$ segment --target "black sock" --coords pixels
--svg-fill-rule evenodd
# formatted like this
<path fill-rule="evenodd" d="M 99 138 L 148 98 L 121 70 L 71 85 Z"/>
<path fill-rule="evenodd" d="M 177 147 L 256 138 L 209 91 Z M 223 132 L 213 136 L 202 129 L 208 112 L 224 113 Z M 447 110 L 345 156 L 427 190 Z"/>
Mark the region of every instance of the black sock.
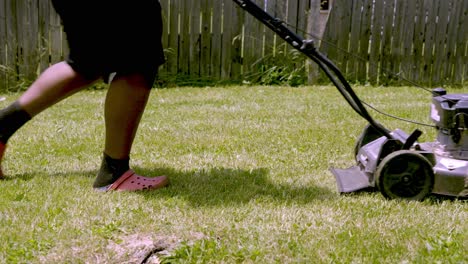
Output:
<path fill-rule="evenodd" d="M 16 100 L 14 103 L 4 109 L 0 110 L 0 142 L 5 144 L 13 134 L 27 122 L 31 119 L 30 114 L 23 110 Z"/>
<path fill-rule="evenodd" d="M 114 159 L 104 153 L 104 155 L 100 169 L 97 177 L 92 187 L 96 188 L 103 187 L 113 183 L 124 173 L 129 170 L 129 158 L 125 159 Z"/>

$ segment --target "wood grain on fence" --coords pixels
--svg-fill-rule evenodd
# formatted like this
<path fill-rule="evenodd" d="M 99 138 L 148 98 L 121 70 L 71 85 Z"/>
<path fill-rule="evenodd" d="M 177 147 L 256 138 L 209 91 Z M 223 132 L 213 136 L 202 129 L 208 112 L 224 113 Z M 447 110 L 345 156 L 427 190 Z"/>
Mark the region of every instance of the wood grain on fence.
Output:
<path fill-rule="evenodd" d="M 456 47 L 457 39 L 453 37 L 447 37 L 446 50 L 446 55 L 443 76 L 446 76 L 450 78 L 454 70 L 453 65 L 455 65 L 456 51 Z M 463 4 L 460 1 L 452 0 L 449 13 L 449 18 L 447 36 L 457 36 L 457 27 L 453 25 L 458 25 L 458 22 L 461 17 L 461 12 L 463 12 L 461 4 Z M 449 81 L 453 81 L 452 79 Z"/>
<path fill-rule="evenodd" d="M 405 30 L 406 32 L 405 21 L 408 19 L 405 14 L 407 10 L 406 5 L 409 1 L 397 1 L 395 8 L 395 14 L 403 14 L 397 18 L 395 16 L 394 28 L 392 36 L 391 53 L 392 59 L 391 64 L 388 70 L 395 75 L 391 77 L 392 80 L 397 79 L 399 74 L 401 70 L 400 65 L 403 58 L 404 42 Z"/>
<path fill-rule="evenodd" d="M 5 0 L 0 0 L 0 87 L 1 87 L 3 83 L 7 84 L 7 78 L 6 69 L 3 68 L 7 57 L 7 44 L 8 38 L 7 40 L 6 25 L 6 7 Z M 3 61 L 3 66 L 2 64 Z"/>
<path fill-rule="evenodd" d="M 468 35 L 468 0 L 414 0 L 410 1 L 400 0 L 336 0 L 327 27 L 325 38 L 335 44 L 336 42 L 336 47 L 323 46 L 322 48 L 339 67 L 349 79 L 374 84 L 386 84 L 394 81 L 397 76 L 425 86 L 434 86 L 446 84 L 462 84 L 467 81 L 468 69 L 467 51 Z M 357 52 L 360 62 L 353 62 L 353 58 L 348 59 L 335 49 Z M 352 25 L 348 32 L 342 30 L 350 24 Z M 358 65 L 357 76 L 355 73 L 356 69 L 351 65 Z M 361 58 L 368 58 L 364 65 Z M 348 14 L 344 10 L 354 10 Z M 347 67 L 343 64 L 349 60 Z"/>
<path fill-rule="evenodd" d="M 360 32 L 358 37 L 359 41 L 359 48 L 357 52 L 357 58 L 358 64 L 357 75 L 355 80 L 367 80 L 368 62 L 367 64 L 368 59 L 369 41 L 367 41 L 370 37 L 371 32 L 370 28 L 365 26 L 371 23 L 372 13 L 372 0 L 363 0 L 361 6 L 361 17 Z"/>
<path fill-rule="evenodd" d="M 455 72 L 453 78 L 453 82 L 458 83 L 467 78 L 468 74 L 468 65 L 467 67 L 468 59 L 467 43 L 468 29 L 468 1 L 459 0 L 460 11 L 460 15 L 457 27 L 457 35 L 452 37 L 457 37 L 456 56 L 456 61 L 454 66 Z"/>
<path fill-rule="evenodd" d="M 448 84 L 462 84 L 466 82 L 468 69 L 467 39 L 468 29 L 468 0 L 335 0 L 333 4 L 320 49 L 336 63 L 350 81 L 367 82 L 374 84 L 396 83 L 397 76 L 428 86 Z M 161 68 L 161 74 L 171 76 L 186 76 L 189 80 L 197 78 L 209 78 L 215 80 L 237 80 L 255 74 L 262 59 L 286 54 L 291 48 L 258 21 L 238 7 L 232 0 L 161 0 L 165 22 L 163 40 L 167 62 Z M 8 89 L 20 80 L 31 80 L 52 63 L 63 60 L 68 51 L 60 20 L 48 0 L 0 0 L 0 90 Z M 284 22 L 295 32 L 306 37 L 308 19 L 318 19 L 309 15 L 311 0 L 252 0 L 257 4 Z M 286 62 L 278 61 L 279 65 Z"/>

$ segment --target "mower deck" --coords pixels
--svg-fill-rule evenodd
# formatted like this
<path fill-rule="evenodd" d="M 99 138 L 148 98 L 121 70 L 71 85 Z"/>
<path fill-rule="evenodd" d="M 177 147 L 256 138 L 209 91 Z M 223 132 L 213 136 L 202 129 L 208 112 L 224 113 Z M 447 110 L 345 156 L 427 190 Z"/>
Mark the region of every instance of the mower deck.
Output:
<path fill-rule="evenodd" d="M 357 166 L 352 166 L 352 167 L 345 169 L 332 168 L 330 169 L 336 178 L 338 190 L 341 193 L 349 193 L 358 191 L 366 189 L 372 187 L 370 183 L 367 175 Z"/>

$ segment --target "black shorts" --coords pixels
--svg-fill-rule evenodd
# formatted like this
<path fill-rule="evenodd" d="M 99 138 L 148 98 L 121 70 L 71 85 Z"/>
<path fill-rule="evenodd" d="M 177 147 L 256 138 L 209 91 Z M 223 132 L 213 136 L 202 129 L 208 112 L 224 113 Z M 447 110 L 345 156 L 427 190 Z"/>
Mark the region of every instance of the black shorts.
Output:
<path fill-rule="evenodd" d="M 52 0 L 54 7 L 60 16 L 66 33 L 70 51 L 67 61 L 74 70 L 90 79 L 102 78 L 107 79 L 111 73 L 121 76 L 131 74 L 143 74 L 149 85 L 152 86 L 157 75 L 159 66 L 164 63 L 164 57 L 162 43 L 162 27 L 161 7 L 158 0 L 138 0 L 134 1 L 112 0 Z"/>

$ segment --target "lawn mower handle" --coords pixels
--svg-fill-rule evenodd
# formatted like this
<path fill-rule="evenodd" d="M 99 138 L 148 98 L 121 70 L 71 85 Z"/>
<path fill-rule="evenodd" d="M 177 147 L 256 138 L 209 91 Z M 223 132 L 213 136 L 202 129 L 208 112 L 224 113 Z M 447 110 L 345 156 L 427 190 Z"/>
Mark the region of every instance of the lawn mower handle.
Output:
<path fill-rule="evenodd" d="M 284 25 L 282 21 L 272 16 L 262 9 L 256 4 L 250 0 L 232 0 L 243 9 L 269 28 L 289 44 L 315 62 L 325 73 L 352 108 L 357 113 L 369 122 L 369 124 L 381 134 L 385 136 L 389 139 L 394 139 L 390 134 L 390 131 L 374 120 L 370 115 L 357 96 L 352 88 L 336 65 L 323 54 L 318 51 L 315 46 L 313 40 L 306 40 L 293 32 Z"/>

